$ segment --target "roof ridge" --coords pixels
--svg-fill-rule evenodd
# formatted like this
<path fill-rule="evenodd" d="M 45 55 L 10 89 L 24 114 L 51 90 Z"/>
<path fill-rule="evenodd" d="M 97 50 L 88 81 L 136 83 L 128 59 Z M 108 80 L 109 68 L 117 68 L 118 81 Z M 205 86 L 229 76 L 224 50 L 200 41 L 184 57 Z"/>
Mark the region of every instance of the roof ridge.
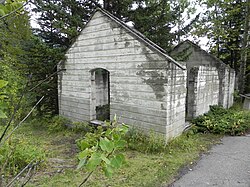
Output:
<path fill-rule="evenodd" d="M 181 42 L 177 45 L 176 45 L 172 51 L 173 51 L 181 45 L 185 43 L 188 43 L 199 49 L 200 51 L 205 53 L 209 55 L 209 56 L 217 61 L 223 65 L 228 67 L 232 69 L 233 70 L 235 69 L 231 68 L 228 64 L 226 64 L 221 60 L 212 54 L 203 49 L 197 44 L 193 42 L 188 39 L 186 40 Z"/>
<path fill-rule="evenodd" d="M 177 66 L 183 70 L 187 69 L 179 63 L 167 54 L 165 50 L 158 45 L 154 43 L 154 42 L 150 40 L 140 32 L 138 30 L 134 29 L 133 29 L 127 25 L 126 24 L 126 23 L 121 20 L 106 10 L 102 9 L 103 8 L 98 7 L 95 12 L 99 10 L 100 11 L 114 21 L 120 25 L 125 29 L 129 31 L 129 32 L 133 34 L 137 37 L 139 38 L 145 43 L 152 48 L 153 48 L 162 55 L 173 63 Z"/>

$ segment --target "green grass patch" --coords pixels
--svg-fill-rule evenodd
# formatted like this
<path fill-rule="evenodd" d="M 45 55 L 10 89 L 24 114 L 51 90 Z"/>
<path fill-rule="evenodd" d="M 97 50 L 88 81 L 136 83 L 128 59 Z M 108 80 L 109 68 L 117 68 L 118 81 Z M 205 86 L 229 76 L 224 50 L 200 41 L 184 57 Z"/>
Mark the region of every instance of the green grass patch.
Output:
<path fill-rule="evenodd" d="M 209 147 L 220 141 L 220 136 L 211 134 L 200 134 L 186 133 L 171 141 L 166 146 L 162 138 L 153 134 L 147 135 L 136 132 L 131 132 L 130 136 L 126 138 L 129 142 L 126 149 L 122 151 L 126 158 L 126 162 L 124 166 L 115 171 L 112 178 L 106 178 L 100 168 L 95 171 L 85 186 L 90 186 L 101 187 L 105 186 L 120 187 L 132 187 L 136 186 L 155 187 L 171 183 L 185 165 L 192 165 L 202 152 L 206 152 Z M 42 150 L 43 158 L 46 162 L 39 169 L 35 175 L 26 186 L 31 187 L 39 186 L 44 187 L 59 187 L 78 186 L 88 173 L 85 169 L 76 170 L 78 162 L 77 155 L 79 151 L 76 144 L 76 140 L 83 137 L 85 132 L 64 129 L 58 130 L 59 125 L 57 125 L 54 131 L 52 127 L 48 128 L 48 120 L 34 120 L 24 124 L 14 135 L 16 138 L 25 139 L 26 142 L 29 142 L 29 146 L 36 147 L 38 151 Z"/>

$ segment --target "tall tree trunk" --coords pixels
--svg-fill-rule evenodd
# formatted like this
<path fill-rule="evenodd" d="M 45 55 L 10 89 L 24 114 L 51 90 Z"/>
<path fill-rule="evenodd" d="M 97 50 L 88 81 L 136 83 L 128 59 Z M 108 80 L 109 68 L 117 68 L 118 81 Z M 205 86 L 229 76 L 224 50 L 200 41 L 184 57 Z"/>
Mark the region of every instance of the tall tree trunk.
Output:
<path fill-rule="evenodd" d="M 240 93 L 244 93 L 245 89 L 245 85 L 246 81 L 245 82 L 246 76 L 246 68 L 248 51 L 249 38 L 249 34 L 250 14 L 249 10 L 250 4 L 250 0 L 247 0 L 246 3 L 246 9 L 244 27 L 243 41 L 242 42 L 241 56 L 239 80 L 239 91 Z"/>

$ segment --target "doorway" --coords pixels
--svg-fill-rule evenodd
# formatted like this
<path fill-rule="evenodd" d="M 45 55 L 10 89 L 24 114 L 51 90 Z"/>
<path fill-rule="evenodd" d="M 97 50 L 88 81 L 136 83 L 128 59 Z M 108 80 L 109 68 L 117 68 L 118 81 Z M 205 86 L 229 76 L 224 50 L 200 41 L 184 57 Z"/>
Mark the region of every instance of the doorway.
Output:
<path fill-rule="evenodd" d="M 110 120 L 110 73 L 106 69 L 98 68 L 91 71 L 91 111 L 90 109 L 91 120 L 99 120 L 101 121 Z"/>

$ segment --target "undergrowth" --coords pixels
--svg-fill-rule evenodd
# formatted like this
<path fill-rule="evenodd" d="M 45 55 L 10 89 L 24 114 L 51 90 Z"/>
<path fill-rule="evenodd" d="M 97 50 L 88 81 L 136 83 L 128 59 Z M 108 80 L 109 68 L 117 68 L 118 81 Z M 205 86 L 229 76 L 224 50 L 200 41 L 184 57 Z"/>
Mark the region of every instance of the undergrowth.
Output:
<path fill-rule="evenodd" d="M 0 148 L 0 172 L 6 176 L 10 175 L 14 175 L 16 174 L 33 160 L 37 161 L 41 161 L 45 159 L 45 155 L 44 150 L 34 145 L 30 144 L 29 140 L 27 138 L 23 137 L 22 138 L 12 137 L 3 145 Z"/>
<path fill-rule="evenodd" d="M 143 130 L 135 128 L 130 128 L 127 134 L 126 135 L 126 139 L 128 143 L 127 148 L 131 150 L 134 150 L 139 151 L 145 153 L 157 153 L 164 152 L 164 151 L 166 148 L 165 138 L 163 134 L 156 134 L 156 133 L 152 131 L 148 134 L 146 134 Z"/>
<path fill-rule="evenodd" d="M 250 112 L 239 109 L 239 107 L 233 107 L 229 109 L 224 109 L 223 107 L 219 106 L 210 106 L 210 111 L 207 113 L 192 120 L 193 125 L 194 123 L 194 127 L 193 129 L 198 132 L 209 133 L 221 134 L 234 135 L 232 136 L 238 135 L 242 135 L 246 133 L 250 128 Z"/>

